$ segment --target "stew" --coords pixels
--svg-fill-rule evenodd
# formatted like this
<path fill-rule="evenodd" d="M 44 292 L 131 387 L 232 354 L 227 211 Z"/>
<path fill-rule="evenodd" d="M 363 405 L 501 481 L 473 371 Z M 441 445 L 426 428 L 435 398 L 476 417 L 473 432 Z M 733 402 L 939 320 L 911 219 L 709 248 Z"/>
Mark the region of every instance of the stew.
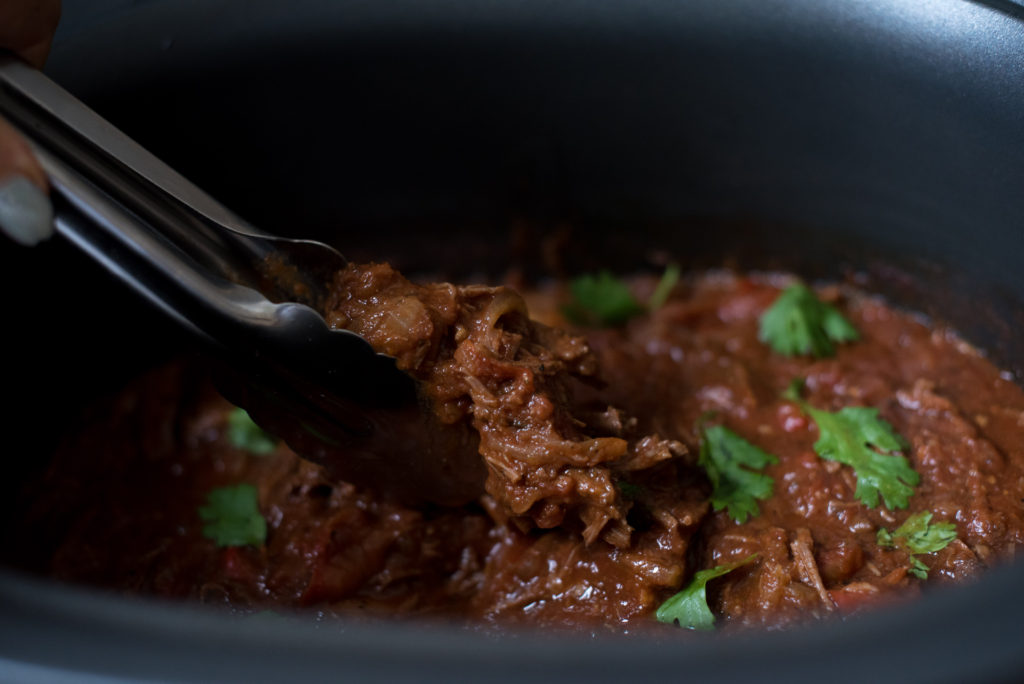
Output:
<path fill-rule="evenodd" d="M 328 317 L 330 324 L 355 330 L 417 377 L 441 423 L 471 426 L 487 473 L 480 498 L 460 506 L 408 503 L 334 478 L 258 428 L 214 391 L 200 364 L 180 362 L 155 370 L 91 412 L 82 428 L 65 439 L 44 479 L 36 484 L 20 527 L 46 548 L 46 572 L 55 578 L 132 592 L 191 599 L 244 611 L 308 607 L 339 615 L 433 615 L 477 625 L 523 625 L 590 630 L 672 629 L 660 621 L 700 628 L 778 627 L 914 597 L 927 585 L 963 581 L 1013 554 L 1024 536 L 1024 391 L 954 333 L 866 294 L 834 286 L 810 291 L 789 275 L 710 272 L 676 280 L 675 272 L 620 281 L 608 275 L 523 289 L 412 283 L 386 265 L 353 265 L 338 275 Z M 830 334 L 800 331 L 815 316 Z M 798 348 L 786 349 L 778 334 L 795 336 Z"/>

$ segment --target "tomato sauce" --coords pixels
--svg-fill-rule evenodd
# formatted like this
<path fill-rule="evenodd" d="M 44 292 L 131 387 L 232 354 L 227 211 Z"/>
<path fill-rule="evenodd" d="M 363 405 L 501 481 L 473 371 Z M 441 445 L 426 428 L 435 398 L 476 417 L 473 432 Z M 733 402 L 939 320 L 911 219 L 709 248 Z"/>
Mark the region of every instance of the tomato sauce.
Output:
<path fill-rule="evenodd" d="M 660 308 L 607 329 L 573 328 L 559 311 L 567 296 L 564 283 L 523 291 L 434 286 L 428 298 L 380 266 L 356 273 L 373 297 L 335 301 L 332 323 L 357 330 L 398 357 L 426 385 L 449 421 L 468 421 L 479 433 L 488 476 L 485 492 L 465 506 L 410 505 L 336 479 L 281 444 L 267 456 L 233 446 L 226 433 L 232 407 L 215 392 L 199 366 L 180 362 L 154 371 L 91 412 L 87 425 L 65 440 L 18 526 L 47 545 L 47 572 L 51 577 L 129 592 L 182 598 L 249 611 L 281 606 L 345 615 L 440 616 L 477 625 L 522 625 L 617 631 L 656 628 L 653 611 L 701 569 L 757 558 L 708 584 L 709 605 L 724 628 L 771 627 L 845 614 L 914 596 L 926 585 L 964 581 L 1014 555 L 1024 536 L 1024 391 L 952 332 L 862 293 L 831 287 L 817 293 L 841 310 L 861 335 L 828 358 L 782 357 L 758 338 L 758 321 L 791 277 L 712 272 L 683 279 Z M 821 410 L 871 406 L 909 444 L 904 454 L 920 478 L 906 509 L 870 508 L 857 498 L 853 468 L 816 455 L 817 426 L 797 403 L 781 395 L 796 377 L 803 380 L 805 402 Z M 697 461 L 702 420 L 724 425 L 778 460 L 763 470 L 773 480 L 772 496 L 758 502 L 759 514 L 740 522 L 710 504 L 711 485 Z M 197 512 L 212 487 L 253 483 L 269 530 L 264 545 L 221 548 L 204 536 Z M 937 552 L 916 555 L 927 568 L 927 580 L 912 575 L 908 551 L 880 546 L 876 536 L 923 511 L 956 526 L 956 539 Z M 647 301 L 657 279 L 637 276 L 628 283 L 639 301 Z M 486 413 L 480 396 L 512 396 L 521 404 L 497 403 Z M 465 338 L 491 351 L 471 359 Z M 492 306 L 488 325 L 476 339 L 472 329 Z M 390 319 L 365 304 L 399 307 Z M 549 439 L 524 441 L 526 429 Z"/>

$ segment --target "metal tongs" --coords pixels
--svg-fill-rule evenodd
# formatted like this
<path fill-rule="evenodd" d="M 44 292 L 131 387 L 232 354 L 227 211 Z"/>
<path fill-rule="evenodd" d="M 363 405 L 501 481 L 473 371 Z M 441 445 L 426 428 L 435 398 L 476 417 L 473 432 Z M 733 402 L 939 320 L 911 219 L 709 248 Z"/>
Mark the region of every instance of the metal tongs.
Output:
<path fill-rule="evenodd" d="M 56 231 L 186 327 L 200 334 L 217 363 L 217 386 L 233 402 L 247 409 L 258 423 L 282 437 L 301 454 L 319 462 L 338 477 L 379 486 L 403 498 L 458 504 L 479 493 L 484 474 L 470 462 L 475 456 L 475 437 L 463 431 L 438 429 L 428 412 L 417 406 L 415 382 L 354 332 L 329 329 L 321 313 L 331 276 L 348 263 L 338 251 L 320 242 L 271 236 L 247 224 L 38 71 L 14 58 L 0 54 L 0 113 L 27 138 L 51 182 Z M 454 452 L 467 454 L 464 464 L 452 456 Z"/>

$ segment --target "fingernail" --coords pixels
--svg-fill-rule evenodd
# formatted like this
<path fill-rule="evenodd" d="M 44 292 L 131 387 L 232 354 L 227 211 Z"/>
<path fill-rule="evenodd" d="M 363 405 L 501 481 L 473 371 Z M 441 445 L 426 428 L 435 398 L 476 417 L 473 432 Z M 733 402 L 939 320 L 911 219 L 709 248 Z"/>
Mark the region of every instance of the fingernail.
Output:
<path fill-rule="evenodd" d="M 33 246 L 51 237 L 54 231 L 53 220 L 53 208 L 47 195 L 37 186 L 23 176 L 16 175 L 0 181 L 0 230 L 15 242 L 27 246 Z"/>

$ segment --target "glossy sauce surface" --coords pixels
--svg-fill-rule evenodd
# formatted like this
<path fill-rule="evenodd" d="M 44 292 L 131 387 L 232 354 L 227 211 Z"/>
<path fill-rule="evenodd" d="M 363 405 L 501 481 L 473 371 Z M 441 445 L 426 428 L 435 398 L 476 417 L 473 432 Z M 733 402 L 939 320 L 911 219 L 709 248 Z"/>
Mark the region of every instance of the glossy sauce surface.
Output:
<path fill-rule="evenodd" d="M 65 442 L 20 525 L 48 547 L 47 573 L 64 580 L 253 609 L 276 606 L 312 607 L 343 614 L 439 615 L 476 624 L 553 626 L 616 631 L 653 626 L 652 612 L 699 570 L 757 555 L 756 561 L 708 584 L 709 603 L 724 627 L 777 626 L 851 611 L 917 594 L 923 584 L 964 580 L 1014 553 L 1024 536 L 1024 391 L 957 337 L 866 296 L 830 288 L 818 292 L 841 309 L 862 335 L 827 359 L 781 357 L 757 339 L 758 318 L 778 295 L 786 277 L 708 273 L 678 285 L 665 305 L 618 328 L 560 331 L 564 285 L 523 292 L 531 316 L 554 328 L 527 323 L 517 303 L 490 288 L 434 289 L 426 299 L 384 271 L 367 268 L 364 285 L 422 323 L 419 337 L 389 336 L 392 353 L 424 372 L 452 421 L 477 420 L 476 430 L 491 430 L 487 495 L 465 507 L 405 506 L 332 478 L 282 445 L 264 457 L 233 447 L 226 435 L 230 406 L 214 392 L 198 368 L 181 363 L 155 371 L 91 414 L 88 425 Z M 816 425 L 780 393 L 797 377 L 805 379 L 807 402 L 820 409 L 872 406 L 911 444 L 906 456 L 921 478 L 907 510 L 867 507 L 854 497 L 856 482 L 851 468 L 815 455 Z M 507 403 L 483 417 L 464 382 L 479 359 L 464 359 L 438 375 L 435 370 L 455 357 L 458 344 L 435 343 L 433 356 L 409 339 L 436 339 L 436 309 L 450 310 L 452 326 L 477 321 L 495 300 L 503 308 L 477 340 L 490 351 L 480 381 L 489 393 L 522 391 L 501 379 L 510 367 L 536 396 L 554 398 L 552 409 L 530 414 L 543 431 L 554 434 L 566 455 L 537 465 L 548 469 L 525 484 L 492 464 L 509 440 L 522 439 Z M 709 506 L 710 485 L 697 463 L 700 420 L 708 415 L 779 459 L 764 471 L 774 479 L 774 495 L 760 504 L 760 514 L 740 524 Z M 265 546 L 218 548 L 204 536 L 197 512 L 209 489 L 241 482 L 255 484 L 269 530 Z M 930 570 L 927 581 L 908 575 L 908 554 L 878 546 L 876 535 L 922 510 L 956 525 L 958 539 L 939 552 L 919 556 Z M 597 441 L 614 445 L 615 455 L 581 462 L 577 445 Z M 576 371 L 557 375 L 536 361 L 551 352 Z M 641 302 L 655 288 L 655 278 L 635 278 L 630 285 Z M 655 458 L 636 458 L 648 437 L 665 446 Z M 359 312 L 352 308 L 334 323 L 349 326 Z M 495 323 L 510 310 L 520 318 Z"/>

